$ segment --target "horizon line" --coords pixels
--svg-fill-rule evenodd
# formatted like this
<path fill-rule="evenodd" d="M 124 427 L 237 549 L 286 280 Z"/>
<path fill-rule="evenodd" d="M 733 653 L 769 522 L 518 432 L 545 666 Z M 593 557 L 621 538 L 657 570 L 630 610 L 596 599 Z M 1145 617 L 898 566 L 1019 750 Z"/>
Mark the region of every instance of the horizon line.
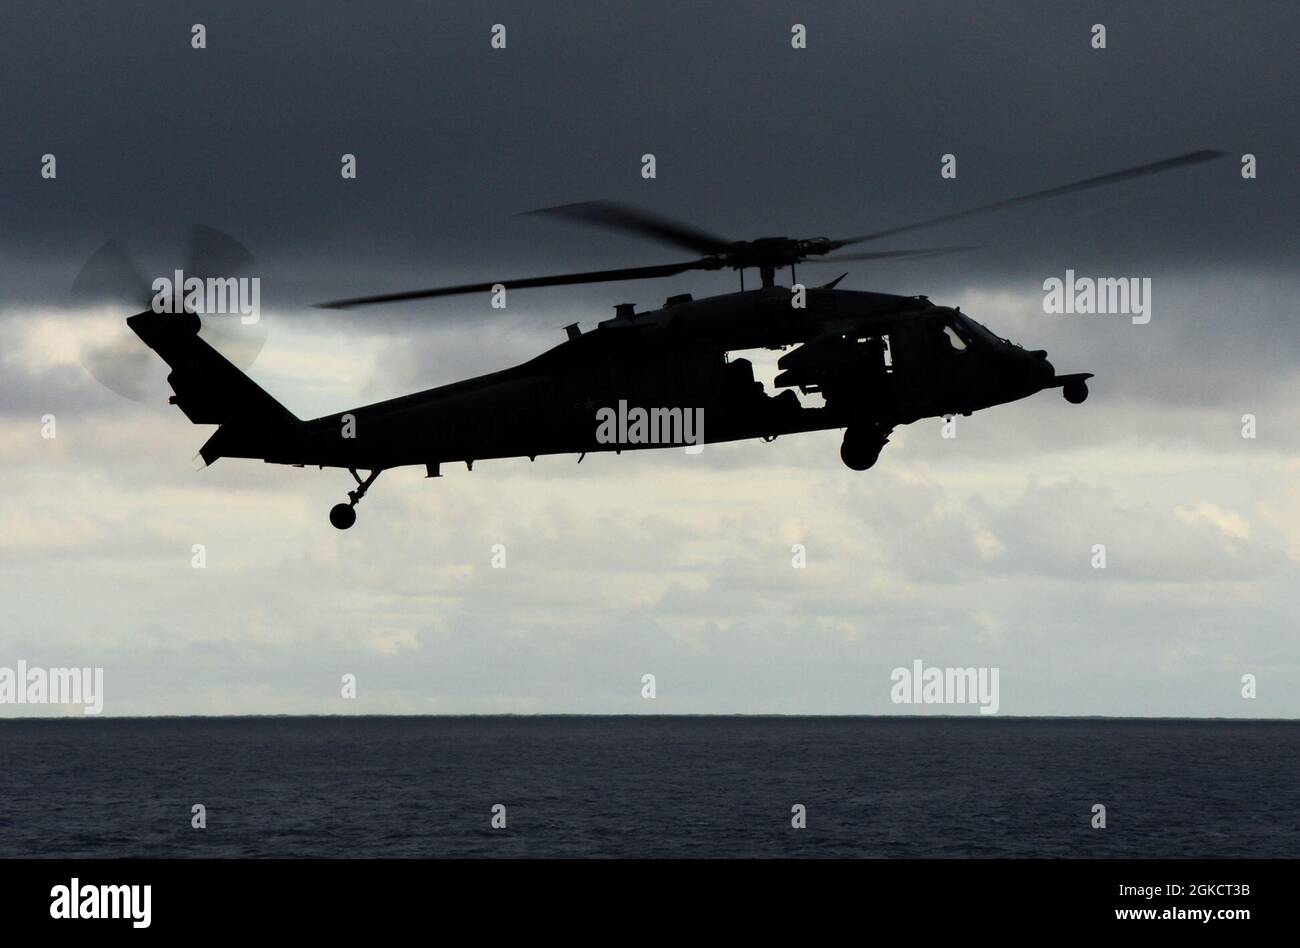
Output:
<path fill-rule="evenodd" d="M 990 721 L 1003 720 L 1154 721 L 1276 723 L 1300 723 L 1300 717 L 1247 717 L 1155 715 L 1150 716 L 1093 714 L 985 715 L 976 713 L 956 714 L 859 714 L 755 712 L 648 713 L 574 712 L 544 712 L 348 713 L 287 713 L 247 713 L 191 714 L 175 713 L 126 715 L 96 714 L 28 715 L 0 716 L 0 723 L 20 721 L 113 720 L 124 721 L 159 720 L 303 719 L 448 718 L 575 718 L 662 719 L 737 718 L 843 719 L 902 720 L 975 720 Z"/>

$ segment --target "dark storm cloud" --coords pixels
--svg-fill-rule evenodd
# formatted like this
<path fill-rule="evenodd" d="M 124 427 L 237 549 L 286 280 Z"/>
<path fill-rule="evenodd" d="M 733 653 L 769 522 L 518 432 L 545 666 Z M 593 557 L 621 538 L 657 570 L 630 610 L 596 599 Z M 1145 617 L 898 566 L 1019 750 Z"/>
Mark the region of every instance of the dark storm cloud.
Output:
<path fill-rule="evenodd" d="M 909 221 L 1199 148 L 1258 154 L 1260 179 L 1242 182 L 1233 159 L 1118 188 L 898 237 L 892 246 L 976 242 L 983 251 L 943 260 L 853 267 L 860 283 L 898 289 L 1059 272 L 1066 264 L 1143 273 L 1228 265 L 1285 269 L 1295 258 L 1298 8 L 1288 4 L 1152 3 L 1136 8 L 1106 4 L 715 4 L 354 4 L 8 4 L 0 9 L 0 124 L 1 301 L 58 301 L 81 260 L 108 236 L 130 237 L 146 248 L 149 268 L 179 265 L 166 248 L 192 220 L 227 228 L 258 253 L 268 305 L 443 281 L 673 260 L 674 250 L 512 215 L 534 207 L 594 197 L 632 201 L 738 239 L 776 233 L 847 235 Z M 729 291 L 733 277 L 709 273 L 655 287 L 598 287 L 560 300 L 657 302 L 666 290 Z M 808 26 L 808 50 L 792 50 L 788 32 L 795 21 Z M 1108 49 L 1091 49 L 1088 29 L 1096 21 L 1108 26 Z M 488 29 L 498 21 L 508 28 L 507 50 L 491 50 Z M 939 155 L 958 155 L 958 179 L 940 180 Z M 58 156 L 58 180 L 39 178 L 40 155 Z M 358 180 L 341 180 L 339 158 L 357 154 Z M 641 180 L 638 159 L 656 154 L 658 180 Z M 190 48 L 190 25 L 206 25 L 208 49 Z"/>

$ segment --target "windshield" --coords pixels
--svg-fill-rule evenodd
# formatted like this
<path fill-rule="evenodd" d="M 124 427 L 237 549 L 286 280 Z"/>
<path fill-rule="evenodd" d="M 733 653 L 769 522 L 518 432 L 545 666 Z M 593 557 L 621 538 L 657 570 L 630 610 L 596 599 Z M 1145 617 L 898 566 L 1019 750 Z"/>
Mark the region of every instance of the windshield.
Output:
<path fill-rule="evenodd" d="M 962 329 L 986 344 L 995 345 L 999 343 L 1015 345 L 1008 340 L 995 334 L 982 324 L 963 314 L 958 314 L 955 318 Z"/>

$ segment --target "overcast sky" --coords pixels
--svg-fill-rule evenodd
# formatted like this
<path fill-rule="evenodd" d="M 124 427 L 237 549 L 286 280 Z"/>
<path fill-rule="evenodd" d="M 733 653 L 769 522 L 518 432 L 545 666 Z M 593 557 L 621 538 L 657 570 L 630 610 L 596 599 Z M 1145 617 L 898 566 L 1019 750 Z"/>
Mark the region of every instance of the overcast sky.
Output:
<path fill-rule="evenodd" d="M 104 666 L 105 713 L 654 712 L 892 713 L 890 670 L 911 663 L 1000 667 L 1001 714 L 1300 716 L 1300 407 L 1300 243 L 1298 7 L 1283 3 L 718 3 L 576 3 L 46 4 L 9 1 L 0 10 L 0 471 L 0 664 Z M 963 256 L 851 265 L 842 288 L 926 294 L 1051 357 L 1059 372 L 1096 372 L 1088 402 L 1070 406 L 1054 391 L 960 420 L 952 441 L 930 420 L 899 430 L 871 472 L 845 469 L 836 431 L 682 451 L 489 462 L 427 482 L 420 468 L 385 473 L 342 534 L 325 517 L 352 484 L 347 474 L 228 459 L 196 472 L 194 454 L 209 434 L 169 405 L 161 362 L 139 373 L 142 402 L 109 392 L 82 368 L 84 347 L 120 332 L 125 309 L 74 302 L 68 289 L 85 259 L 110 237 L 130 242 L 149 275 L 182 266 L 181 236 L 196 221 L 230 232 L 257 254 L 266 344 L 250 374 L 302 418 L 512 365 L 562 340 L 564 323 L 592 325 L 624 300 L 652 307 L 674 292 L 732 292 L 734 273 L 511 294 L 504 314 L 475 297 L 333 314 L 308 304 L 338 296 L 680 259 L 674 249 L 516 214 L 538 207 L 603 197 L 637 204 L 730 237 L 851 236 L 1202 148 L 1227 151 L 1224 161 L 882 241 L 878 248 L 978 244 Z M 1152 321 L 1044 314 L 1042 282 L 1070 268 L 1082 275 L 1152 278 Z M 340 675 L 358 676 L 358 699 L 339 698 Z M 843 272 L 826 264 L 799 272 L 807 282 Z M 807 26 L 807 50 L 791 49 L 792 24 Z M 357 156 L 357 179 L 340 177 L 342 154 Z M 957 156 L 957 178 L 940 178 L 942 154 Z M 658 698 L 641 699 L 642 675 L 656 675 Z M 207 49 L 191 48 L 192 24 L 206 25 Z M 791 568 L 791 545 L 807 547 L 807 569 Z M 1092 24 L 1106 25 L 1107 48 L 1091 48 Z M 42 155 L 56 155 L 57 179 L 41 178 Z M 1240 697 L 1246 673 L 1258 676 L 1258 698 Z M 494 23 L 506 25 L 506 49 L 489 46 Z M 1244 153 L 1256 155 L 1258 178 L 1242 179 Z M 1258 437 L 1241 438 L 1243 414 L 1257 417 Z M 41 438 L 43 415 L 57 416 L 57 438 Z M 644 153 L 656 155 L 656 179 L 641 178 Z M 496 543 L 507 547 L 507 568 L 490 568 Z M 1097 543 L 1107 545 L 1107 569 L 1090 566 Z M 206 568 L 191 567 L 193 544 L 206 547 Z"/>

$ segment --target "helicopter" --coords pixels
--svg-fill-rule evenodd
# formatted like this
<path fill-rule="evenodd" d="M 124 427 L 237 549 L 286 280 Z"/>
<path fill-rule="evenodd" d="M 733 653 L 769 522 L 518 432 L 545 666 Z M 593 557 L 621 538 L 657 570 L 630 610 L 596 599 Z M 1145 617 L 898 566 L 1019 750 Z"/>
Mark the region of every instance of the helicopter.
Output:
<path fill-rule="evenodd" d="M 219 426 L 198 452 L 205 465 L 224 457 L 260 459 L 270 463 L 347 469 L 357 484 L 328 514 L 332 526 L 345 531 L 356 522 L 356 507 L 383 470 L 422 464 L 428 477 L 440 477 L 442 464 L 514 457 L 616 451 L 756 439 L 827 429 L 844 429 L 840 457 L 852 471 L 874 466 L 894 429 L 925 418 L 964 415 L 1059 387 L 1068 403 L 1087 399 L 1089 372 L 1058 374 L 1043 349 L 1030 350 L 1003 338 L 957 308 L 934 304 L 926 297 L 838 289 L 844 275 L 812 288 L 795 281 L 799 264 L 935 256 L 971 248 L 928 247 L 835 254 L 836 250 L 963 218 L 1183 168 L 1222 157 L 1224 152 L 1202 150 L 904 225 L 841 239 L 772 237 L 734 241 L 629 205 L 594 200 L 526 213 L 655 240 L 696 255 L 682 262 L 429 288 L 330 301 L 319 305 L 335 309 L 508 290 L 670 277 L 692 270 L 739 272 L 740 290 L 695 300 L 688 293 L 669 296 L 661 308 L 640 312 L 625 302 L 590 332 L 570 323 L 563 342 L 521 365 L 310 420 L 300 420 L 198 335 L 202 320 L 194 312 L 142 312 L 127 319 L 128 326 L 170 366 L 171 401 L 194 423 Z M 756 379 L 751 361 L 728 354 L 753 349 L 780 350 L 773 395 Z M 744 288 L 745 270 L 758 270 L 759 286 Z M 792 285 L 778 286 L 775 275 L 788 267 Z"/>

